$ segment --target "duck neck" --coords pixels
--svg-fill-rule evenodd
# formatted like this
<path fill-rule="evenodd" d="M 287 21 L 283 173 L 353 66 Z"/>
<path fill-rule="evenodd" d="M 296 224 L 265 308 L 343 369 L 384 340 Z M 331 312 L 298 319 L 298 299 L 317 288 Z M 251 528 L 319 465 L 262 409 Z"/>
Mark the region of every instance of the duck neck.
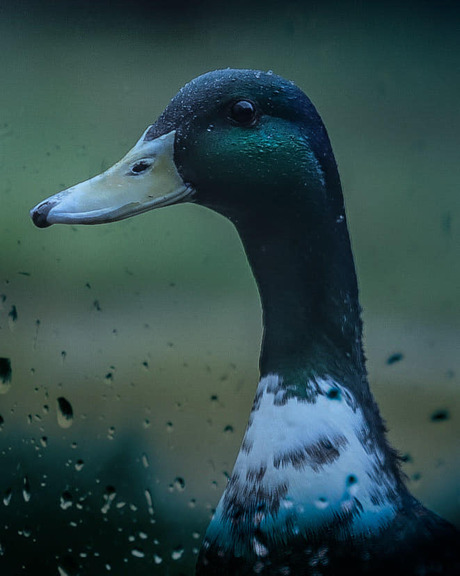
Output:
<path fill-rule="evenodd" d="M 258 286 L 262 305 L 264 329 L 260 362 L 261 377 L 271 373 L 281 374 L 286 382 L 297 377 L 300 370 L 305 377 L 331 375 L 331 366 L 337 373 L 332 376 L 341 376 L 343 372 L 353 370 L 354 374 L 365 375 L 361 338 L 361 322 L 357 283 L 343 206 L 342 204 L 320 212 L 326 212 L 322 218 L 316 218 L 298 206 L 291 210 L 287 206 L 257 213 L 255 219 L 249 215 L 238 219 L 237 227 Z"/>
<path fill-rule="evenodd" d="M 392 521 L 404 491 L 395 454 L 386 443 L 383 423 L 368 386 L 363 356 L 357 284 L 339 184 L 335 195 L 312 212 L 312 206 L 299 206 L 300 193 L 290 195 L 296 197 L 296 207 L 264 205 L 256 214 L 241 210 L 231 219 L 237 227 L 259 289 L 263 311 L 264 332 L 260 362 L 261 376 L 249 422 L 232 475 L 207 532 L 199 563 L 224 562 L 227 557 L 249 558 L 249 562 L 263 558 L 276 565 L 280 533 L 289 543 L 289 549 L 305 551 L 306 540 L 327 544 L 334 539 L 349 541 L 378 531 Z"/>

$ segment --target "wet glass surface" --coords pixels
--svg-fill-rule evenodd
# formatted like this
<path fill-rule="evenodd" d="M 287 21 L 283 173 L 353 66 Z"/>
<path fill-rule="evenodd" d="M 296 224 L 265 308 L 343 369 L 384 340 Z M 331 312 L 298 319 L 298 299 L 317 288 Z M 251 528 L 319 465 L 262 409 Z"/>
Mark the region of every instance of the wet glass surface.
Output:
<path fill-rule="evenodd" d="M 434 11 L 427 2 L 414 11 L 409 3 L 397 12 L 356 3 L 351 11 L 331 2 L 315 9 L 296 2 L 279 9 L 265 4 L 263 20 L 259 16 L 260 6 L 242 13 L 211 7 L 196 14 L 160 8 L 153 14 L 142 1 L 130 9 L 77 10 L 72 3 L 55 10 L 5 4 L 0 22 L 2 85 L 0 97 L 0 568 L 1 574 L 43 573 L 56 574 L 190 574 L 207 525 L 231 471 L 249 415 L 258 376 L 261 318 L 256 288 L 236 233 L 226 220 L 197 206 L 177 206 L 102 227 L 55 226 L 45 231 L 34 228 L 27 211 L 41 199 L 106 169 L 129 149 L 185 82 L 205 71 L 227 66 L 269 69 L 296 82 L 315 102 L 328 128 L 342 178 L 361 291 L 371 386 L 389 427 L 391 441 L 403 455 L 411 491 L 428 507 L 459 524 L 458 491 L 459 478 L 458 437 L 459 313 L 458 110 L 458 35 L 454 28 L 453 3 Z"/>

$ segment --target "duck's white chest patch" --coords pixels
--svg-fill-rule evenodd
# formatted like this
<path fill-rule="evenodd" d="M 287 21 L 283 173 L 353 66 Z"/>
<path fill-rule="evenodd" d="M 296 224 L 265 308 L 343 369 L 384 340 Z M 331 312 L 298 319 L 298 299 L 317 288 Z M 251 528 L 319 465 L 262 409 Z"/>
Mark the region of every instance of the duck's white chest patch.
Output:
<path fill-rule="evenodd" d="M 304 397 L 289 394 L 277 375 L 270 375 L 260 380 L 250 421 L 228 486 L 220 502 L 210 529 L 212 534 L 214 522 L 235 524 L 236 515 L 249 531 L 252 525 L 264 533 L 283 530 L 304 533 L 326 526 L 339 518 L 348 518 L 347 527 L 348 533 L 363 533 L 389 522 L 394 515 L 394 502 L 395 480 L 385 473 L 384 456 L 378 447 L 365 442 L 367 425 L 361 409 L 356 404 L 347 389 L 331 380 L 318 380 L 306 384 L 313 393 Z"/>

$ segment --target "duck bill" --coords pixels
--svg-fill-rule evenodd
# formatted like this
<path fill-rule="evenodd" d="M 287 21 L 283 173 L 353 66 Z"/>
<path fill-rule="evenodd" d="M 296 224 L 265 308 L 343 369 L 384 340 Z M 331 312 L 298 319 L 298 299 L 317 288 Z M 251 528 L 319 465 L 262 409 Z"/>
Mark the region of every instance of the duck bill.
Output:
<path fill-rule="evenodd" d="M 175 130 L 150 141 L 144 140 L 147 130 L 141 139 L 120 161 L 103 173 L 46 199 L 31 210 L 30 215 L 36 226 L 43 228 L 56 223 L 69 224 L 96 224 L 117 221 L 157 208 L 186 201 L 194 191 L 182 181 L 174 162 L 174 148 Z"/>

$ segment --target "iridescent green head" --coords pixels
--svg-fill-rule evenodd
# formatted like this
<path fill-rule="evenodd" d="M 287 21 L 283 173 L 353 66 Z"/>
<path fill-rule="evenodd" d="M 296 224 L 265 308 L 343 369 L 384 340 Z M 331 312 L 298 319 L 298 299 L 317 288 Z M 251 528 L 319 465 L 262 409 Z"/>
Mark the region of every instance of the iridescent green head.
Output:
<path fill-rule="evenodd" d="M 312 195 L 321 195 L 333 161 L 330 145 L 323 123 L 310 101 L 302 91 L 292 83 L 274 74 L 250 70 L 236 70 L 229 69 L 215 71 L 196 78 L 179 91 L 159 119 L 145 135 L 148 141 L 175 129 L 175 162 L 182 179 L 196 190 L 195 201 L 227 214 L 237 213 L 240 209 L 249 210 L 251 204 L 261 211 L 266 204 L 298 203 L 294 190 L 305 189 Z M 294 197 L 288 198 L 291 191 Z"/>
<path fill-rule="evenodd" d="M 91 224 L 119 220 L 158 207 L 186 201 L 192 201 L 210 207 L 237 221 L 239 211 L 250 212 L 252 207 L 259 213 L 276 208 L 299 209 L 299 194 L 308 195 L 314 212 L 316 206 L 324 210 L 327 186 L 331 183 L 336 186 L 338 177 L 329 141 L 322 121 L 307 96 L 292 83 L 270 72 L 225 69 L 208 73 L 196 78 L 179 91 L 155 124 L 149 127 L 136 145 L 120 162 L 103 174 L 49 198 L 33 209 L 31 214 L 37 226 L 44 227 L 54 223 Z"/>

